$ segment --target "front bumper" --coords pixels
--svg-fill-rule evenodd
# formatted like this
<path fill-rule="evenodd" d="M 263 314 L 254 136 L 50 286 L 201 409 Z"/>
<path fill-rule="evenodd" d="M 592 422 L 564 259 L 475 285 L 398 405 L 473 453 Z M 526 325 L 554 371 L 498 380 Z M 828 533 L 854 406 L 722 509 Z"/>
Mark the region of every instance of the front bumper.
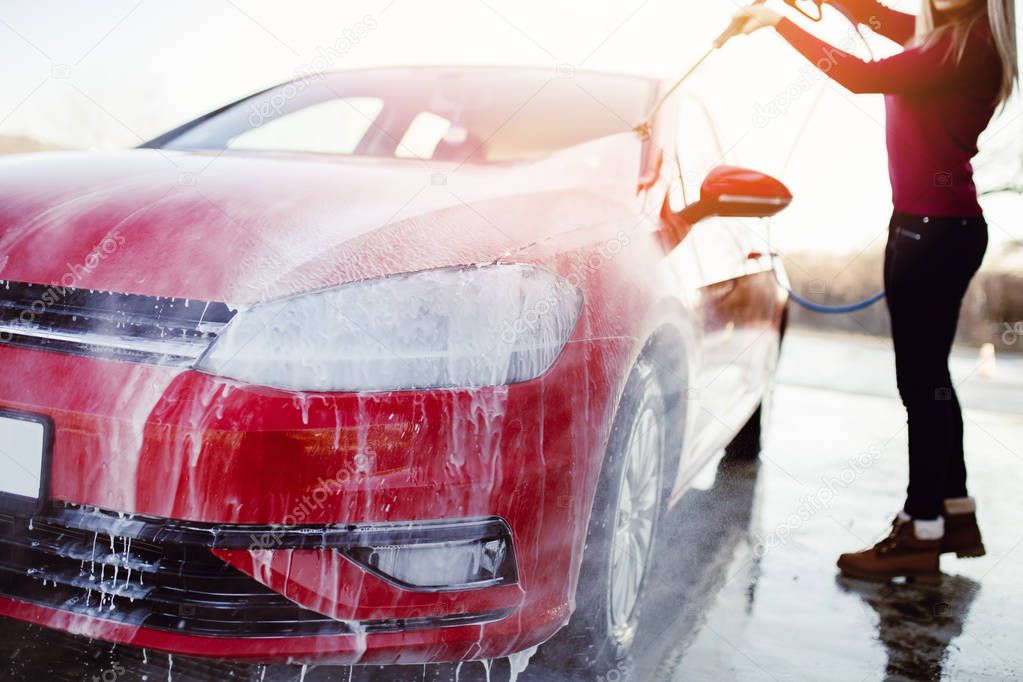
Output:
<path fill-rule="evenodd" d="M 46 556 L 24 555 L 17 587 L 0 588 L 0 614 L 102 639 L 177 653 L 269 661 L 289 659 L 358 663 L 418 663 L 499 657 L 538 644 L 554 633 L 568 618 L 617 378 L 629 341 L 571 342 L 550 372 L 536 381 L 488 390 L 308 395 L 250 387 L 195 372 L 1 347 L 0 362 L 18 369 L 0 376 L 0 407 L 49 416 L 55 425 L 50 508 L 28 527 L 28 520 L 8 515 L 0 526 L 1 542 L 38 541 L 40 532 L 58 546 Z M 331 546 L 266 544 L 257 539 L 281 527 L 303 529 L 494 517 L 512 530 L 517 581 L 471 590 L 409 590 L 364 569 Z M 146 561 L 196 569 L 193 575 L 144 569 Z M 154 535 L 153 530 L 187 526 L 202 530 L 197 536 Z M 101 567 L 84 551 L 93 544 L 103 547 Z M 251 536 L 251 544 L 225 542 L 236 531 Z M 135 579 L 151 591 L 131 593 Z"/>
<path fill-rule="evenodd" d="M 216 526 L 119 515 L 95 510 L 56 505 L 32 518 L 0 513 L 0 594 L 10 600 L 120 625 L 160 632 L 215 638 L 273 639 L 399 633 L 482 624 L 500 620 L 513 612 L 511 607 L 446 616 L 358 621 L 337 620 L 298 605 L 221 560 L 211 550 L 245 547 L 269 538 L 282 547 L 313 548 L 344 553 L 386 533 L 387 539 L 417 532 L 411 525 L 362 527 L 354 526 L 290 529 L 253 526 Z M 470 526 L 491 530 L 496 535 L 507 535 L 507 526 L 494 518 Z M 504 571 L 507 582 L 514 584 L 515 575 Z M 462 524 L 450 524 L 444 528 L 459 531 Z M 515 556 L 510 552 L 506 563 L 513 565 Z"/>

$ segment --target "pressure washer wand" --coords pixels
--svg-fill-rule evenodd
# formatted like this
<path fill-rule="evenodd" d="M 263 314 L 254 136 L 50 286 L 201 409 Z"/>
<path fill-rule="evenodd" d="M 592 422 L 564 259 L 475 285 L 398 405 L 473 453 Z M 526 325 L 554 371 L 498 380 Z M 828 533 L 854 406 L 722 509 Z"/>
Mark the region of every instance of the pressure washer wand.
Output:
<path fill-rule="evenodd" d="M 645 140 L 650 138 L 653 122 L 665 103 L 703 64 L 713 53 L 722 47 L 732 38 L 738 35 L 745 23 L 746 19 L 740 16 L 733 19 L 727 28 L 715 40 L 710 48 L 660 97 L 643 122 L 636 126 L 633 130 Z M 754 0 L 753 5 L 765 4 L 767 0 Z"/>
<path fill-rule="evenodd" d="M 740 33 L 747 20 L 745 16 L 737 16 L 713 43 L 711 47 L 660 97 L 643 122 L 634 127 L 634 131 L 645 141 L 651 138 L 653 130 L 653 123 L 664 104 L 702 65 L 711 55 Z M 780 276 L 776 261 L 776 255 L 772 250 L 771 257 L 772 272 L 779 286 L 788 292 L 792 301 L 805 308 L 814 312 L 828 314 L 846 314 L 862 310 L 872 306 L 885 298 L 887 294 L 883 291 L 865 300 L 848 306 L 832 306 L 819 304 L 799 296 Z M 856 28 L 857 32 L 873 58 L 873 53 L 853 14 L 834 0 L 829 0 Z M 813 21 L 820 21 L 823 15 L 820 9 L 825 0 L 811 0 L 818 8 L 817 15 L 812 15 L 800 7 L 797 0 L 783 0 Z M 805 123 L 791 149 L 793 153 L 806 128 Z M 766 0 L 753 0 L 752 5 L 766 4 Z M 770 243 L 770 222 L 768 228 L 768 240 Z M 790 152 L 789 161 L 793 158 Z"/>
<path fill-rule="evenodd" d="M 734 18 L 722 34 L 714 41 L 712 49 L 708 53 L 708 55 L 716 49 L 720 48 L 732 38 L 738 35 L 746 22 L 747 17 L 739 16 Z M 766 4 L 766 0 L 755 0 L 750 4 L 755 5 Z"/>
<path fill-rule="evenodd" d="M 665 103 L 703 64 L 711 55 L 740 33 L 746 21 L 746 17 L 740 15 L 734 18 L 729 25 L 714 41 L 711 46 L 657 101 L 644 120 L 632 129 L 645 141 L 651 138 L 653 122 Z M 826 2 L 842 13 L 853 25 L 873 59 L 874 54 L 854 15 L 837 0 L 808 0 L 817 6 L 817 12 L 813 15 L 800 5 L 799 0 L 784 0 L 785 4 L 789 5 L 811 20 L 817 22 L 821 21 L 823 17 L 822 5 Z M 768 0 L 753 0 L 752 5 L 763 5 Z"/>

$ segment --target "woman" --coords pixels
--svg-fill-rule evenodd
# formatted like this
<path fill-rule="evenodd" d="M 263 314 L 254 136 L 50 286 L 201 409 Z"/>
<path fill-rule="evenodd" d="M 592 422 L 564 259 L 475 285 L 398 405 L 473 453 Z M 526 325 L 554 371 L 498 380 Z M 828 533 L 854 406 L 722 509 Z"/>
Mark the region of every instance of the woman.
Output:
<path fill-rule="evenodd" d="M 959 556 L 982 556 L 985 552 L 975 514 L 975 502 L 967 494 L 961 411 L 947 365 L 958 322 L 959 309 L 970 281 L 979 268 L 987 247 L 987 226 L 979 204 L 971 166 L 979 137 L 998 107 L 1010 96 L 1018 79 L 1016 52 L 1014 0 L 924 0 L 919 18 L 892 10 L 874 0 L 842 0 L 851 17 L 906 48 L 894 57 L 868 63 L 820 41 L 771 9 L 756 4 L 735 16 L 745 19 L 742 34 L 771 26 L 799 52 L 838 83 L 855 93 L 882 93 L 886 95 L 888 153 L 895 211 L 890 224 L 884 271 L 896 358 L 898 388 L 908 414 L 910 479 L 907 500 L 888 537 L 867 551 L 842 555 L 837 563 L 845 575 L 884 580 L 900 576 L 931 582 L 940 576 L 939 555 L 954 552 Z"/>

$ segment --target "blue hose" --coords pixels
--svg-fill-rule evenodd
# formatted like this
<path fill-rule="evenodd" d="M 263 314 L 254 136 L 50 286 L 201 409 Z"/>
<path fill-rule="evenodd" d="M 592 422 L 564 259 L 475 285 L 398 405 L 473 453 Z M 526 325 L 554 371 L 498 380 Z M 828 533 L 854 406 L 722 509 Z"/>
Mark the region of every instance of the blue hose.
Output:
<path fill-rule="evenodd" d="M 783 282 L 779 274 L 775 259 L 772 254 L 771 265 L 773 274 L 778 285 L 788 293 L 790 299 L 802 307 L 815 313 L 828 314 L 847 314 L 857 312 L 868 308 L 883 300 L 886 296 L 886 292 L 882 291 L 867 299 L 854 304 L 839 306 L 820 304 L 809 300 L 799 295 Z"/>
<path fill-rule="evenodd" d="M 788 291 L 791 300 L 810 311 L 825 314 L 847 314 L 860 311 L 869 308 L 886 297 L 885 292 L 880 292 L 869 299 L 860 302 L 855 304 L 843 306 L 831 306 L 815 303 L 801 297 L 792 291 Z"/>

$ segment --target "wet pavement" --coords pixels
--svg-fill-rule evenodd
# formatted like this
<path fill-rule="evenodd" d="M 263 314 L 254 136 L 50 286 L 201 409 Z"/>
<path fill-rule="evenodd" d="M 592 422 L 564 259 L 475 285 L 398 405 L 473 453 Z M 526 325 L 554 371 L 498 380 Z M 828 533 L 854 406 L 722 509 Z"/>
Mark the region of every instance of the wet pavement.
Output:
<path fill-rule="evenodd" d="M 953 371 L 964 406 L 971 493 L 977 498 L 988 554 L 982 559 L 959 560 L 949 556 L 942 558 L 943 583 L 935 588 L 874 584 L 837 578 L 833 563 L 839 553 L 868 546 L 884 534 L 903 500 L 906 481 L 904 416 L 894 383 L 894 360 L 885 341 L 799 334 L 790 339 L 785 351 L 769 447 L 762 457 L 749 536 L 736 543 L 734 553 L 721 561 L 720 570 L 726 575 L 694 634 L 678 654 L 679 664 L 663 679 L 811 680 L 1018 679 L 1023 669 L 1023 650 L 1020 646 L 1023 581 L 1018 568 L 1023 557 L 1023 509 L 1017 493 L 1023 481 L 1023 358 L 999 357 L 992 377 L 986 379 L 975 350 L 963 349 L 953 359 Z"/>
<path fill-rule="evenodd" d="M 970 560 L 943 557 L 944 582 L 935 587 L 865 583 L 837 578 L 833 562 L 840 552 L 866 547 L 882 536 L 901 503 L 906 481 L 904 416 L 895 391 L 892 354 L 884 340 L 796 332 L 790 336 L 784 354 L 769 446 L 759 462 L 722 462 L 708 469 L 663 522 L 653 573 L 647 586 L 636 655 L 619 669 L 581 677 L 561 668 L 557 649 L 542 648 L 520 680 L 596 679 L 601 680 L 845 680 L 1014 679 L 1023 671 L 1020 612 L 1023 607 L 1023 509 L 1018 492 L 1023 486 L 1023 357 L 999 357 L 992 375 L 978 365 L 976 350 L 959 350 L 952 365 L 965 409 L 970 490 L 977 499 L 988 556 Z M 94 642 L 8 621 L 0 621 L 0 678 L 20 680 L 251 680 L 475 680 L 489 677 L 483 665 L 362 669 L 243 666 L 160 654 Z M 498 661 L 488 673 L 493 682 L 509 678 L 507 661 Z"/>

